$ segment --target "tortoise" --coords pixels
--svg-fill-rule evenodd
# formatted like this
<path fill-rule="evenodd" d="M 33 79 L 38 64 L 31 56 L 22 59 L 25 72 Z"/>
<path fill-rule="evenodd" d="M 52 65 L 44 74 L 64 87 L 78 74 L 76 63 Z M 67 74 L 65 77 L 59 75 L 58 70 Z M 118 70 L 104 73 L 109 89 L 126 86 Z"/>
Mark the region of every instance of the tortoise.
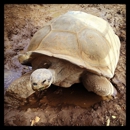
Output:
<path fill-rule="evenodd" d="M 32 71 L 13 81 L 6 91 L 7 95 L 11 95 L 17 99 L 26 98 L 35 92 L 44 90 L 48 88 L 53 84 L 57 86 L 63 87 L 67 88 L 72 86 L 73 84 L 81 82 L 87 90 L 95 93 L 100 96 L 116 96 L 117 92 L 115 88 L 112 84 L 110 80 L 114 75 L 115 70 L 119 59 L 120 51 L 120 40 L 111 27 L 108 22 L 101 18 L 84 12 L 78 11 L 68 11 L 68 12 L 54 19 L 50 22 L 37 31 L 32 38 L 28 47 L 27 51 L 23 54 L 19 54 L 18 58 L 20 63 L 23 65 L 32 66 Z M 8 98 L 8 102 L 12 101 Z"/>

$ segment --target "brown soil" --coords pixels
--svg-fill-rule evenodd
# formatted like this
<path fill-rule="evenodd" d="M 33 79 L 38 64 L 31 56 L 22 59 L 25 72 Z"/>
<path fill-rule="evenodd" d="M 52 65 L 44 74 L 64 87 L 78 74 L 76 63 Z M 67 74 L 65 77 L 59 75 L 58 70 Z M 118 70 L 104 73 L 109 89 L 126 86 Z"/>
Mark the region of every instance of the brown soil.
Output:
<path fill-rule="evenodd" d="M 13 76 L 13 80 L 17 78 L 27 72 L 31 70 L 31 68 L 20 64 L 17 59 L 17 54 L 25 52 L 30 40 L 36 31 L 43 26 L 49 21 L 54 18 L 70 10 L 77 10 L 82 11 L 101 17 L 109 22 L 113 28 L 115 32 L 119 37 L 121 42 L 121 50 L 119 62 L 114 76 L 111 81 L 118 91 L 117 98 L 109 100 L 107 98 L 103 98 L 87 91 L 82 84 L 76 84 L 69 88 L 63 88 L 52 85 L 49 89 L 41 93 L 36 93 L 32 95 L 27 99 L 28 103 L 25 105 L 18 108 L 14 108 L 4 103 L 4 125 L 7 126 L 64 126 L 125 126 L 126 124 L 126 47 L 126 6 L 122 4 L 72 4 L 54 4 L 40 4 L 34 5 L 32 4 L 28 5 L 20 4 L 22 5 L 5 4 L 4 7 L 4 61 L 5 75 L 10 71 Z M 8 85 L 8 83 L 5 83 L 5 89 Z"/>

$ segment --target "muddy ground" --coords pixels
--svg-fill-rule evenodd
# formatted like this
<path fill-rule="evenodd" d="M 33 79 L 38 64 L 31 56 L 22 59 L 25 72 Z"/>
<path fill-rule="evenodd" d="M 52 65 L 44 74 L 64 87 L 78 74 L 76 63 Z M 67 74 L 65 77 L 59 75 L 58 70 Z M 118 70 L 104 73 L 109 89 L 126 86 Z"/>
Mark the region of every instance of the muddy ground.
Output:
<path fill-rule="evenodd" d="M 66 89 L 52 85 L 48 90 L 43 93 L 39 94 L 35 94 L 31 95 L 28 99 L 28 104 L 15 108 L 4 103 L 4 125 L 7 126 L 125 126 L 126 124 L 126 47 L 126 6 L 122 4 L 117 4 L 113 5 L 109 4 L 63 4 L 39 4 L 35 5 L 35 4 L 26 5 L 22 4 L 21 5 L 5 4 L 4 7 L 4 60 L 5 76 L 11 74 L 14 79 L 19 77 L 27 72 L 31 70 L 31 67 L 25 66 L 20 64 L 17 59 L 17 55 L 25 52 L 30 40 L 36 31 L 46 24 L 50 20 L 68 11 L 73 10 L 77 10 L 82 11 L 101 17 L 109 22 L 115 32 L 119 36 L 121 43 L 121 50 L 120 57 L 115 74 L 111 81 L 117 90 L 118 92 L 117 97 L 114 99 L 108 100 L 89 92 L 84 88 L 82 84 L 76 84 L 71 87 Z M 5 83 L 5 90 L 9 83 Z"/>

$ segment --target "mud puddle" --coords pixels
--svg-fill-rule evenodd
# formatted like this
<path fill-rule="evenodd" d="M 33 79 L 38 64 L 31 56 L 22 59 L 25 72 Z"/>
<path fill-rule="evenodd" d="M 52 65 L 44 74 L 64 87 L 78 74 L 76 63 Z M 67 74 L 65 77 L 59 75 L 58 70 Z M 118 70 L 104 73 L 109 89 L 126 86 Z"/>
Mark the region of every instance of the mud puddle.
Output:
<path fill-rule="evenodd" d="M 29 104 L 27 104 L 21 107 L 22 109 L 31 108 L 35 108 L 39 107 L 43 109 L 48 105 L 52 107 L 64 106 L 68 105 L 79 106 L 83 108 L 88 108 L 95 104 L 95 103 L 99 102 L 104 99 L 103 98 L 91 92 L 88 92 L 84 87 L 82 84 L 76 84 L 68 88 L 63 88 L 56 86 L 53 85 L 45 91 L 43 92 L 31 95 L 27 100 L 29 101 Z M 34 100 L 37 99 L 39 100 Z"/>

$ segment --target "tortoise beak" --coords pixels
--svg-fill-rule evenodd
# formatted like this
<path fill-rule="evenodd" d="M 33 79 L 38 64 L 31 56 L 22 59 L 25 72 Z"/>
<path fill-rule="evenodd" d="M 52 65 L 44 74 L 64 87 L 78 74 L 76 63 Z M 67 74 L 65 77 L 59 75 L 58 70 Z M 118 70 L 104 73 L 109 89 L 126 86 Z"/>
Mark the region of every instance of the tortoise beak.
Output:
<path fill-rule="evenodd" d="M 47 89 L 49 86 L 49 85 L 45 85 L 47 86 L 41 87 L 37 90 L 40 91 Z"/>
<path fill-rule="evenodd" d="M 37 90 L 39 91 L 41 91 L 47 88 L 44 87 L 42 87 Z"/>

